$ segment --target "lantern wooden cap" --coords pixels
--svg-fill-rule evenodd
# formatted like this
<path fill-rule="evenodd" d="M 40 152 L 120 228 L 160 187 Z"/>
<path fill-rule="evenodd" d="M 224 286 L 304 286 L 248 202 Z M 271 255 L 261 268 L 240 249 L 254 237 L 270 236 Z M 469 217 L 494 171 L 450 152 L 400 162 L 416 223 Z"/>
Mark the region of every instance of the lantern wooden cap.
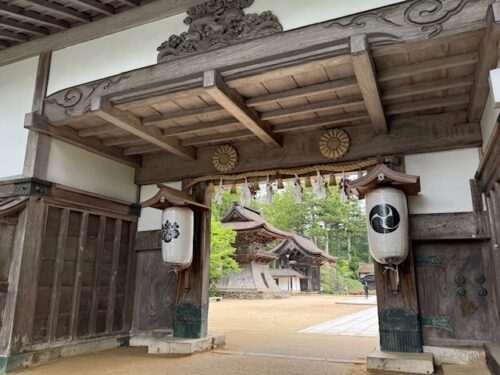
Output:
<path fill-rule="evenodd" d="M 142 203 L 141 204 L 142 208 L 155 208 L 164 210 L 169 207 L 176 206 L 187 206 L 193 209 L 204 210 L 210 210 L 210 207 L 202 204 L 195 201 L 193 197 L 185 192 L 174 189 L 161 184 L 157 184 L 159 190 L 156 195 Z"/>
<path fill-rule="evenodd" d="M 379 164 L 371 170 L 367 175 L 355 181 L 349 182 L 347 184 L 350 191 L 360 199 L 362 199 L 370 192 L 380 187 L 393 187 L 404 191 L 407 195 L 416 196 L 420 191 L 420 176 L 414 176 L 395 171 L 391 169 L 385 164 Z"/>

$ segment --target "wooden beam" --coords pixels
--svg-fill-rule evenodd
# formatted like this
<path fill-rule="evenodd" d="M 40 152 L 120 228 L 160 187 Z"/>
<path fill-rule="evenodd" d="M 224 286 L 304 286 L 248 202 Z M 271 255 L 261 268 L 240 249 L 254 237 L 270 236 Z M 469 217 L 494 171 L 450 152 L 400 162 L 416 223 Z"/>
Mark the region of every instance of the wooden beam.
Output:
<path fill-rule="evenodd" d="M 220 105 L 224 108 L 261 140 L 266 144 L 271 147 L 277 148 L 281 147 L 279 137 L 273 134 L 271 128 L 270 124 L 260 119 L 258 113 L 253 109 L 246 106 L 243 99 L 240 94 L 233 89 L 229 88 L 223 81 L 219 74 L 214 70 L 204 72 L 204 86 L 211 97 Z"/>
<path fill-rule="evenodd" d="M 227 111 L 218 105 L 213 105 L 204 107 L 181 111 L 152 116 L 144 118 L 143 122 L 145 126 L 156 126 L 160 127 L 163 125 L 171 124 L 174 121 L 189 119 L 197 115 L 212 114 L 218 115 L 223 114 Z"/>
<path fill-rule="evenodd" d="M 348 78 L 340 79 L 312 85 L 298 88 L 276 93 L 259 96 L 246 100 L 246 105 L 249 107 L 256 107 L 262 105 L 270 104 L 286 100 L 294 99 L 302 97 L 308 97 L 334 91 L 338 91 L 357 87 L 358 83 L 355 77 L 350 77 Z"/>
<path fill-rule="evenodd" d="M 367 112 L 352 112 L 349 113 L 327 116 L 310 119 L 291 122 L 281 124 L 273 125 L 273 131 L 276 133 L 283 133 L 300 130 L 316 130 L 323 127 L 327 126 L 338 125 L 339 128 L 341 124 L 348 126 L 351 121 L 361 120 L 370 118 Z"/>
<path fill-rule="evenodd" d="M 37 24 L 41 24 L 56 28 L 65 30 L 69 28 L 70 24 L 64 21 L 60 21 L 33 11 L 28 11 L 18 7 L 12 5 L 0 4 L 0 14 L 5 14 L 10 17 L 23 19 L 29 22 L 33 22 Z M 51 49 L 49 48 L 38 48 L 37 50 L 15 60 L 16 61 L 26 58 L 34 56 L 40 53 Z M 9 62 L 2 63 L 2 59 L 0 56 L 0 66 L 9 63 Z M 39 43 L 38 41 L 36 42 L 30 42 L 34 44 Z"/>
<path fill-rule="evenodd" d="M 66 18 L 69 18 L 79 22 L 89 22 L 92 20 L 91 16 L 87 14 L 46 0 L 24 0 L 38 7 L 60 15 Z"/>
<path fill-rule="evenodd" d="M 120 253 L 120 249 L 122 236 L 122 225 L 123 221 L 120 219 L 116 219 L 115 222 L 113 244 L 113 248 L 110 280 L 107 301 L 106 324 L 106 332 L 108 333 L 113 332 L 113 329 L 115 312 L 116 290 L 118 273 L 118 269 Z"/>
<path fill-rule="evenodd" d="M 58 322 L 62 280 L 64 267 L 64 261 L 68 237 L 68 232 L 70 216 L 70 208 L 64 208 L 61 213 L 60 218 L 56 257 L 54 264 L 54 270 L 52 278 L 52 283 L 49 314 L 48 333 L 49 342 L 54 342 L 56 338 Z"/>
<path fill-rule="evenodd" d="M 83 139 L 79 136 L 77 131 L 68 127 L 58 127 L 58 128 L 51 126 L 43 116 L 35 113 L 30 113 L 26 115 L 25 122 L 25 128 L 40 133 L 45 134 L 86 150 L 130 166 L 138 167 L 142 164 L 140 158 L 128 157 L 124 155 L 120 149 L 112 147 L 104 147 L 101 141 L 95 138 Z"/>
<path fill-rule="evenodd" d="M 436 108 L 447 107 L 458 105 L 467 104 L 471 101 L 469 95 L 456 95 L 454 96 L 449 96 L 442 98 L 438 98 L 413 102 L 411 102 L 387 106 L 386 113 L 388 115 L 393 115 L 402 113 L 406 113 L 430 109 Z"/>
<path fill-rule="evenodd" d="M 27 42 L 0 52 L 0 66 L 5 65 L 31 57 L 48 50 L 57 50 L 138 26 L 179 14 L 184 12 L 191 6 L 204 2 L 203 0 L 157 0 L 135 8 L 124 11 L 110 17 L 105 18 L 72 28 L 64 33 L 56 33 L 33 41 Z M 7 14 L 20 16 L 29 21 L 35 20 L 39 23 L 43 23 L 47 25 L 64 29 L 69 28 L 68 22 L 61 22 L 34 12 L 23 12 L 21 8 L 0 4 L 0 13 L 6 13 L 2 10 L 8 9 Z"/>
<path fill-rule="evenodd" d="M 99 135 L 117 132 L 121 130 L 121 129 L 116 127 L 116 126 L 109 124 L 104 124 L 106 125 L 95 126 L 88 128 L 78 130 L 78 135 L 83 138 L 91 137 Z"/>
<path fill-rule="evenodd" d="M 378 82 L 385 82 L 391 80 L 408 77 L 423 73 L 466 65 L 471 65 L 477 63 L 478 59 L 478 55 L 477 51 L 472 53 L 460 54 L 447 57 L 430 60 L 422 62 L 399 66 L 384 70 L 378 72 Z"/>
<path fill-rule="evenodd" d="M 192 160 L 196 159 L 196 150 L 191 148 L 184 147 L 175 139 L 163 136 L 160 129 L 156 128 L 148 128 L 143 125 L 140 118 L 132 114 L 123 112 L 113 107 L 111 103 L 106 99 L 102 97 L 97 97 L 92 103 L 91 110 L 95 115 L 112 124 L 167 151 L 186 160 Z"/>
<path fill-rule="evenodd" d="M 88 331 L 90 336 L 94 336 L 96 332 L 96 324 L 98 312 L 100 285 L 102 265 L 104 256 L 104 252 L 107 220 L 106 216 L 102 215 L 99 218 L 99 223 L 98 236 L 97 236 L 95 253 L 92 276 L 91 293 L 91 300 L 89 317 L 88 322 Z"/>
<path fill-rule="evenodd" d="M 465 77 L 458 78 L 452 78 L 415 84 L 392 89 L 387 91 L 382 94 L 382 101 L 396 99 L 410 96 L 435 92 L 451 89 L 466 87 L 472 86 L 474 82 L 473 78 Z"/>
<path fill-rule="evenodd" d="M 6 30 L 0 30 L 0 38 L 11 41 L 18 42 L 25 42 L 29 40 L 29 37 L 26 36 L 21 34 L 16 33 Z"/>
<path fill-rule="evenodd" d="M 159 152 L 157 151 L 163 150 L 156 145 L 148 144 L 147 145 L 143 145 L 132 147 L 127 148 L 123 151 L 125 155 L 137 155 L 154 152 Z"/>
<path fill-rule="evenodd" d="M 342 98 L 303 105 L 261 113 L 261 120 L 267 120 L 276 119 L 296 115 L 318 112 L 335 109 L 344 108 L 348 108 L 354 106 L 358 106 L 364 103 L 363 97 L 358 95 Z"/>
<path fill-rule="evenodd" d="M 103 140 L 103 145 L 107 147 L 118 146 L 135 143 L 142 143 L 143 141 L 142 139 L 138 138 L 135 136 L 126 136 L 124 137 L 114 138 Z"/>
<path fill-rule="evenodd" d="M 415 116 L 411 118 L 403 118 L 391 121 L 390 126 L 391 132 L 387 135 L 376 135 L 371 124 L 342 128 L 350 135 L 351 143 L 349 151 L 339 162 L 351 162 L 381 155 L 404 153 L 404 154 L 442 151 L 452 149 L 476 147 L 482 144 L 482 138 L 479 123 L 465 123 L 461 122 L 466 115 L 464 111 L 435 115 Z M 329 163 L 320 152 L 318 146 L 319 140 L 325 130 L 319 129 L 313 132 L 284 134 L 283 149 L 268 149 L 258 141 L 240 142 L 237 147 L 240 161 L 232 173 L 239 173 L 257 170 L 281 168 L 292 168 L 318 164 Z M 137 172 L 136 179 L 137 184 L 150 184 L 165 181 L 177 181 L 183 178 L 190 178 L 213 174 L 213 167 L 211 160 L 215 146 L 198 147 L 198 160 L 194 162 L 173 162 L 171 157 L 167 155 L 155 155 L 144 159 L 142 168 Z"/>
<path fill-rule="evenodd" d="M 51 142 L 48 136 L 39 132 L 29 131 L 24 162 L 23 173 L 23 177 L 35 177 L 41 179 L 46 179 L 47 175 L 48 161 Z M 38 61 L 37 73 L 36 77 L 32 108 L 32 112 L 42 115 L 44 106 L 50 74 L 50 69 L 52 57 L 52 53 L 48 52 L 40 55 Z"/>
<path fill-rule="evenodd" d="M 181 143 L 186 146 L 201 146 L 209 144 L 218 143 L 237 140 L 244 137 L 254 136 L 256 135 L 248 130 L 241 130 L 237 131 L 212 135 L 199 137 L 195 137 L 184 141 Z"/>
<path fill-rule="evenodd" d="M 388 133 L 388 129 L 380 96 L 380 90 L 378 86 L 375 67 L 371 55 L 366 35 L 357 35 L 351 37 L 351 47 L 352 63 L 355 75 L 359 85 L 371 122 L 374 127 L 376 134 L 384 134 Z"/>
<path fill-rule="evenodd" d="M 197 124 L 189 126 L 178 127 L 174 128 L 169 128 L 162 131 L 165 136 L 176 136 L 196 133 L 196 132 L 209 130 L 214 131 L 218 131 L 232 128 L 241 124 L 235 119 L 229 119 L 227 120 L 222 120 Z"/>
<path fill-rule="evenodd" d="M 481 119 L 490 90 L 489 83 L 489 72 L 497 67 L 499 60 L 499 52 L 498 50 L 500 38 L 500 3 L 494 2 L 490 7 L 487 14 L 488 26 L 479 46 L 479 61 L 474 72 L 474 85 L 471 94 L 471 102 L 469 108 L 469 121 L 478 121 Z"/>

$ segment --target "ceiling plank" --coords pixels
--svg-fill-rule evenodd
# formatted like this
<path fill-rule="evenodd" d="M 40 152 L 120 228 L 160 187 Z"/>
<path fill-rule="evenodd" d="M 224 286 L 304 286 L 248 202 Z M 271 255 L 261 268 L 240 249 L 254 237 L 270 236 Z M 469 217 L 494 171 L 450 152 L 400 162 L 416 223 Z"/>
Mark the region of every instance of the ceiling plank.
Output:
<path fill-rule="evenodd" d="M 79 136 L 83 138 L 95 136 L 115 132 L 119 130 L 120 129 L 115 126 L 110 124 L 106 124 L 106 125 L 95 126 L 93 127 L 82 129 L 78 131 Z"/>
<path fill-rule="evenodd" d="M 139 26 L 185 12 L 190 7 L 205 1 L 201 0 L 157 0 L 118 13 L 112 17 L 107 17 L 72 28 L 64 33 L 55 33 L 39 39 L 27 42 L 20 45 L 11 47 L 0 53 L 0 66 L 5 65 L 38 55 L 42 52 L 50 50 L 54 51 L 131 28 Z M 70 24 L 33 12 L 27 11 L 23 13 L 21 8 L 0 4 L 0 14 L 5 13 L 15 15 L 29 21 L 35 20 L 44 24 L 62 29 L 70 28 Z"/>
<path fill-rule="evenodd" d="M 228 119 L 226 120 L 222 120 L 210 122 L 201 123 L 193 125 L 166 129 L 162 132 L 166 136 L 172 136 L 185 135 L 207 130 L 216 131 L 228 129 L 232 128 L 241 124 L 235 119 Z"/>
<path fill-rule="evenodd" d="M 30 39 L 27 36 L 20 34 L 12 32 L 5 30 L 0 30 L 0 38 L 17 42 L 24 42 L 28 40 Z"/>
<path fill-rule="evenodd" d="M 32 11 L 23 10 L 22 8 L 10 5 L 2 4 L 0 2 L 0 14 L 6 14 L 13 17 L 23 19 L 32 22 L 34 21 L 49 26 L 64 30 L 70 27 L 69 23 L 55 19 L 56 18 L 46 16 Z M 24 56 L 23 58 L 31 57 L 41 52 L 48 50 L 49 49 L 40 49 L 38 52 L 30 54 L 29 56 Z M 4 65 L 1 63 L 0 61 L 0 65 Z"/>
<path fill-rule="evenodd" d="M 437 98 L 426 100 L 419 101 L 415 102 L 411 102 L 387 106 L 386 113 L 388 115 L 392 115 L 412 112 L 430 109 L 446 107 L 457 105 L 468 104 L 470 101 L 470 95 L 456 95 L 454 96 L 449 96 L 442 98 Z"/>
<path fill-rule="evenodd" d="M 111 15 L 115 13 L 115 8 L 109 5 L 101 3 L 101 2 L 94 0 L 71 0 L 74 2 L 84 6 L 97 12 L 102 14 Z"/>
<path fill-rule="evenodd" d="M 209 70 L 204 73 L 204 87 L 209 95 L 219 104 L 224 108 L 268 146 L 275 148 L 281 147 L 279 137 L 272 133 L 270 124 L 260 119 L 258 113 L 252 108 L 246 106 L 243 99 L 239 93 L 227 86 L 218 73 L 214 70 Z"/>
<path fill-rule="evenodd" d="M 374 127 L 376 134 L 384 134 L 388 133 L 388 128 L 380 96 L 380 90 L 377 81 L 375 67 L 370 52 L 368 42 L 366 35 L 361 35 L 351 36 L 351 52 L 353 69 L 361 91 L 371 122 Z"/>
<path fill-rule="evenodd" d="M 488 26 L 479 46 L 479 61 L 475 69 L 474 76 L 474 84 L 471 95 L 471 102 L 469 107 L 468 116 L 470 122 L 478 121 L 481 119 L 490 89 L 488 80 L 489 76 L 489 71 L 497 67 L 499 59 L 498 45 L 500 40 L 500 3 L 496 2 L 490 6 L 487 16 Z"/>
<path fill-rule="evenodd" d="M 267 120 L 276 119 L 293 115 L 297 115 L 323 111 L 341 108 L 347 108 L 353 106 L 358 106 L 364 103 L 364 100 L 362 96 L 357 95 L 354 96 L 331 100 L 308 104 L 282 109 L 266 112 L 261 113 L 261 120 Z"/>
<path fill-rule="evenodd" d="M 166 125 L 174 121 L 181 120 L 189 119 L 198 115 L 209 114 L 222 114 L 227 111 L 219 105 L 213 105 L 204 107 L 181 111 L 168 113 L 160 115 L 156 115 L 144 118 L 143 122 L 145 126 L 159 126 Z"/>
<path fill-rule="evenodd" d="M 386 91 L 382 95 L 382 100 L 388 100 L 397 99 L 410 96 L 435 92 L 451 89 L 473 86 L 474 81 L 472 77 L 461 77 L 459 78 L 452 78 L 440 80 L 421 83 L 412 85 L 404 86 Z"/>
<path fill-rule="evenodd" d="M 141 167 L 141 159 L 137 157 L 133 157 L 127 156 L 122 153 L 121 149 L 113 147 L 104 147 L 101 141 L 96 138 L 83 139 L 79 136 L 77 131 L 69 127 L 54 127 L 49 124 L 44 117 L 36 113 L 28 113 L 25 119 L 25 123 L 24 127 L 29 130 L 41 133 L 63 141 L 86 150 L 127 165 L 134 167 Z"/>
<path fill-rule="evenodd" d="M 48 10 L 52 12 L 60 15 L 64 17 L 72 19 L 79 22 L 92 22 L 92 17 L 85 13 L 51 2 L 47 0 L 24 0 L 29 3 L 41 8 Z"/>
<path fill-rule="evenodd" d="M 0 17 L 0 25 L 11 30 L 15 30 L 21 32 L 33 34 L 42 36 L 50 34 L 48 33 L 50 32 L 46 29 L 28 24 L 22 22 L 14 21 L 10 19 Z"/>
<path fill-rule="evenodd" d="M 250 107 L 254 107 L 268 104 L 283 100 L 295 99 L 301 97 L 319 95 L 327 92 L 336 91 L 358 87 L 358 83 L 354 76 L 348 78 L 340 79 L 312 85 L 298 88 L 276 93 L 259 96 L 246 100 L 246 105 Z"/>
<path fill-rule="evenodd" d="M 423 73 L 455 67 L 475 64 L 478 60 L 478 55 L 477 51 L 472 53 L 466 53 L 442 58 L 434 59 L 412 64 L 399 66 L 384 70 L 378 72 L 378 81 L 381 82 L 412 76 Z"/>
<path fill-rule="evenodd" d="M 103 140 L 103 145 L 109 147 L 116 146 L 127 145 L 135 143 L 144 142 L 142 139 L 138 138 L 135 136 L 126 136 L 122 137 L 114 138 Z"/>
<path fill-rule="evenodd" d="M 144 145 L 131 147 L 124 149 L 124 154 L 129 156 L 134 155 L 144 154 L 146 153 L 157 152 L 162 150 L 162 148 L 156 146 L 151 144 L 147 144 L 149 145 Z"/>
<path fill-rule="evenodd" d="M 143 126 L 141 119 L 135 115 L 121 111 L 113 107 L 111 103 L 106 99 L 102 97 L 98 97 L 92 101 L 91 110 L 98 117 L 114 125 L 167 151 L 186 160 L 196 160 L 196 149 L 185 147 L 180 144 L 177 139 L 163 136 L 160 129 L 151 127 L 149 128 Z"/>

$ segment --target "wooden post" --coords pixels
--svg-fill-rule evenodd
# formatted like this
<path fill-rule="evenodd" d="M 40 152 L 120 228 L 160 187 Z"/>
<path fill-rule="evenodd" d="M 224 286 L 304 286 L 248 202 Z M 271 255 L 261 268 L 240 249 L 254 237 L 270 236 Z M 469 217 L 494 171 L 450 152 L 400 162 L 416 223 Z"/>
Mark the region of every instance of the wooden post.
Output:
<path fill-rule="evenodd" d="M 33 177 L 41 179 L 46 179 L 50 146 L 50 138 L 46 135 L 29 130 L 23 173 L 24 177 Z M 43 52 L 39 57 L 32 108 L 32 112 L 39 114 L 43 113 L 45 99 L 49 80 L 52 52 Z"/>
<path fill-rule="evenodd" d="M 194 220 L 194 247 L 193 262 L 189 268 L 179 273 L 179 277 L 174 325 L 174 337 L 189 338 L 203 338 L 207 336 L 208 332 L 208 325 L 209 281 L 210 249 L 210 240 L 211 230 L 210 225 L 211 215 L 210 211 L 195 211 Z M 206 184 L 200 184 L 193 188 L 193 195 L 196 201 L 206 205 L 210 205 L 211 199 L 211 193 Z"/>

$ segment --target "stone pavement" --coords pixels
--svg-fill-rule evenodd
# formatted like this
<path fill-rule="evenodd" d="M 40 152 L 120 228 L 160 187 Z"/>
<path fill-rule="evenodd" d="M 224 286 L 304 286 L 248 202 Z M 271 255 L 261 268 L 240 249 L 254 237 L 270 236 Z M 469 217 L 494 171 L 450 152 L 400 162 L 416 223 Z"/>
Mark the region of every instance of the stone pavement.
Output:
<path fill-rule="evenodd" d="M 330 335 L 351 336 L 376 337 L 379 335 L 377 308 L 374 307 L 330 321 L 299 331 L 301 333 L 317 334 Z"/>

